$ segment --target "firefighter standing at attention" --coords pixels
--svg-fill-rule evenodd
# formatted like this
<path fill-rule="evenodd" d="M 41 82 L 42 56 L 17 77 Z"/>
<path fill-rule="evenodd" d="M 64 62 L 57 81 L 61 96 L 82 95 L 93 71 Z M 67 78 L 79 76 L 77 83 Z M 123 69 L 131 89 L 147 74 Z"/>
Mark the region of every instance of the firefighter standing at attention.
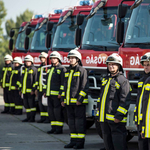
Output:
<path fill-rule="evenodd" d="M 2 70 L 2 74 L 1 85 L 3 89 L 4 97 L 4 103 L 5 101 L 4 107 L 4 111 L 0 112 L 3 113 L 9 113 L 10 109 L 10 107 L 14 107 L 14 105 L 10 104 L 11 98 L 9 88 L 9 83 L 11 74 L 13 67 L 12 60 L 13 62 L 12 56 L 8 54 L 4 57 L 5 65 Z"/>
<path fill-rule="evenodd" d="M 108 74 L 107 76 L 103 78 L 101 87 L 100 98 L 98 98 L 97 105 L 98 111 L 97 113 L 98 117 L 98 121 L 100 122 L 105 148 L 108 150 L 126 150 L 127 147 L 126 140 L 127 131 L 126 130 L 127 114 L 130 103 L 130 90 L 131 90 L 129 82 L 124 76 L 123 73 L 122 62 L 122 58 L 116 53 L 114 53 L 108 57 L 106 61 Z"/>
<path fill-rule="evenodd" d="M 50 58 L 52 66 L 50 68 L 49 67 L 47 71 L 46 84 L 48 84 L 44 86 L 45 91 L 44 94 L 45 97 L 48 97 L 48 113 L 50 118 L 51 124 L 51 130 L 46 133 L 51 134 L 53 133 L 56 134 L 60 134 L 63 132 L 62 130 L 64 122 L 64 120 L 62 110 L 61 102 L 60 100 L 62 92 L 64 89 L 63 82 L 64 84 L 64 74 L 66 70 L 61 64 L 61 56 L 57 51 L 53 51 L 50 55 Z"/>
<path fill-rule="evenodd" d="M 11 98 L 11 102 L 10 105 L 12 104 L 13 107 L 10 107 L 10 112 L 13 114 L 17 115 L 21 115 L 22 113 L 23 106 L 23 102 L 21 96 L 19 94 L 19 90 L 21 83 L 20 84 L 21 77 L 21 73 L 22 59 L 19 57 L 15 57 L 13 61 L 14 67 L 14 69 L 13 69 L 10 77 L 9 88 Z"/>
<path fill-rule="evenodd" d="M 33 57 L 30 55 L 26 55 L 24 59 L 24 66 L 22 70 L 22 77 L 21 84 L 22 86 L 20 96 L 22 92 L 23 96 L 23 103 L 26 110 L 27 118 L 21 121 L 24 122 L 35 122 L 36 109 L 35 104 L 35 90 L 37 89 L 36 85 L 37 87 L 37 68 L 34 66 L 33 61 Z"/>
<path fill-rule="evenodd" d="M 41 52 L 40 56 L 39 54 L 40 61 L 41 59 L 41 64 L 38 69 L 38 78 L 37 76 L 38 82 L 37 80 L 38 84 L 37 88 L 38 90 L 38 98 L 40 113 L 41 118 L 38 122 L 37 120 L 37 123 L 49 123 L 49 121 L 50 123 L 48 114 L 47 110 L 47 106 L 44 106 L 42 103 L 43 88 L 43 86 L 41 80 L 42 74 L 42 70 L 41 68 L 46 65 L 46 61 L 48 56 L 48 54 L 44 52 Z M 45 70 L 44 72 L 46 72 Z"/>
<path fill-rule="evenodd" d="M 62 95 L 61 103 L 63 107 L 65 106 L 67 110 L 68 119 L 68 123 L 70 131 L 70 143 L 64 146 L 64 148 L 69 148 L 80 149 L 84 148 L 85 137 L 86 127 L 86 104 L 88 104 L 87 91 L 88 93 L 88 78 L 86 69 L 82 68 L 81 55 L 76 49 L 74 49 L 69 52 L 67 57 L 68 57 L 70 61 L 70 65 L 66 73 L 65 73 L 64 92 Z"/>
<path fill-rule="evenodd" d="M 145 144 L 145 142 L 147 142 L 145 146 L 148 146 L 144 148 L 148 148 L 143 150 L 150 150 L 150 77 L 148 77 L 145 82 L 144 85 L 144 90 L 142 100 L 142 107 L 140 115 L 140 122 L 141 120 L 139 127 L 139 132 L 141 132 L 141 136 L 143 140 L 143 144 Z M 150 61 L 149 52 L 148 54 L 146 53 L 144 57 L 143 55 L 143 60 L 145 56 L 145 61 L 147 58 L 147 62 L 149 59 L 149 62 L 144 64 L 143 62 L 143 66 L 145 65 L 148 69 L 150 66 Z"/>
<path fill-rule="evenodd" d="M 147 53 L 141 57 L 140 64 L 141 62 L 141 64 L 144 68 L 144 73 L 143 77 L 139 80 L 138 84 L 137 99 L 135 108 L 134 112 L 134 116 L 135 124 L 137 125 L 138 137 L 138 144 L 139 150 L 148 150 L 148 141 L 147 137 L 146 139 L 144 139 L 141 137 L 140 128 L 139 129 L 141 120 L 141 114 L 142 100 L 144 91 L 145 83 L 146 79 L 150 76 L 150 52 Z"/>

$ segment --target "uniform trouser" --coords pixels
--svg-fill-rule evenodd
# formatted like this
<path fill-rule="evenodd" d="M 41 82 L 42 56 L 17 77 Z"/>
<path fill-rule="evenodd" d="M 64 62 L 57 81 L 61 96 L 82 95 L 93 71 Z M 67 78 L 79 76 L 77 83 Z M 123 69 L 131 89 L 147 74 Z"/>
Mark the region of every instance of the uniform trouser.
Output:
<path fill-rule="evenodd" d="M 75 143 L 82 146 L 83 145 L 84 145 L 85 140 L 86 124 L 86 106 L 84 105 L 78 105 L 80 106 L 74 105 L 68 105 L 66 106 L 68 118 L 68 123 L 70 131 L 71 143 Z"/>
<path fill-rule="evenodd" d="M 56 95 L 52 95 L 48 97 L 48 112 L 51 123 L 51 125 L 52 129 L 57 130 L 62 130 L 63 126 L 64 120 L 62 109 L 61 102 L 57 95 L 55 96 Z"/>
<path fill-rule="evenodd" d="M 139 130 L 139 126 L 137 126 L 138 134 L 138 144 L 139 150 L 148 150 L 148 139 L 147 138 L 143 139 L 142 140 L 141 133 Z"/>
<path fill-rule="evenodd" d="M 43 93 L 42 92 L 38 92 L 38 100 L 40 112 L 41 120 L 45 120 L 49 118 L 48 117 L 47 106 L 44 106 L 42 103 L 42 97 Z"/>
<path fill-rule="evenodd" d="M 10 112 L 13 113 L 15 112 L 15 94 L 14 90 L 10 90 L 12 91 L 9 91 L 9 95 L 8 95 L 10 102 Z"/>
<path fill-rule="evenodd" d="M 8 87 L 4 87 L 6 88 L 3 88 L 4 98 L 5 105 L 4 106 L 4 111 L 8 112 L 10 108 L 10 92 Z"/>
<path fill-rule="evenodd" d="M 100 124 L 101 126 L 103 137 L 105 148 L 108 150 L 126 150 L 127 148 L 126 138 L 127 132 L 125 126 L 125 124 L 123 123 L 116 123 L 112 122 L 112 123 L 105 122 L 101 122 Z"/>
<path fill-rule="evenodd" d="M 34 121 L 36 113 L 36 109 L 35 105 L 36 107 L 35 102 L 35 94 L 31 95 L 30 93 L 25 93 L 27 94 L 23 94 L 23 103 L 26 110 L 27 116 L 28 121 L 29 119 L 33 119 Z"/>
<path fill-rule="evenodd" d="M 147 150 L 150 150 L 150 137 L 148 140 L 148 147 L 149 149 Z"/>

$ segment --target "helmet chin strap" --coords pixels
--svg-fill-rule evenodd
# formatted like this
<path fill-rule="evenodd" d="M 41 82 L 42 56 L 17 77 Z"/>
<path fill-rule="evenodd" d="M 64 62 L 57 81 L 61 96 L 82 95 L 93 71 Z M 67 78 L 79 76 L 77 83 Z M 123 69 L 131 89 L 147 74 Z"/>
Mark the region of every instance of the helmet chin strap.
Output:
<path fill-rule="evenodd" d="M 114 75 L 118 73 L 119 72 L 119 68 L 116 72 L 110 72 L 111 75 Z"/>
<path fill-rule="evenodd" d="M 72 67 L 77 65 L 78 63 L 77 58 L 75 63 L 71 65 Z"/>

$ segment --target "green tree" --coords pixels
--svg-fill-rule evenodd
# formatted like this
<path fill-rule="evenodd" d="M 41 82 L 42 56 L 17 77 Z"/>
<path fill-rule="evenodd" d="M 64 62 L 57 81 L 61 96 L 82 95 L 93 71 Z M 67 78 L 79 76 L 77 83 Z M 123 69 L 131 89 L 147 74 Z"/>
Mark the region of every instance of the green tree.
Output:
<path fill-rule="evenodd" d="M 29 9 L 26 10 L 21 14 L 16 17 L 16 22 L 15 22 L 11 19 L 7 20 L 5 24 L 5 26 L 7 35 L 8 37 L 11 29 L 12 28 L 19 28 L 23 22 L 29 22 L 33 15 L 33 12 L 28 10 Z M 15 30 L 15 34 L 14 39 L 16 39 L 18 34 L 18 32 L 19 31 Z"/>
<path fill-rule="evenodd" d="M 3 58 L 5 54 L 5 48 L 6 44 L 5 46 L 7 39 L 6 41 L 4 36 L 3 38 L 3 30 L 1 26 L 3 21 L 4 21 L 4 19 L 7 13 L 6 14 L 6 10 L 4 4 L 2 0 L 0 0 L 0 58 Z M 4 64 L 3 59 L 0 59 L 0 75 L 1 77 L 1 72 L 3 64 Z"/>

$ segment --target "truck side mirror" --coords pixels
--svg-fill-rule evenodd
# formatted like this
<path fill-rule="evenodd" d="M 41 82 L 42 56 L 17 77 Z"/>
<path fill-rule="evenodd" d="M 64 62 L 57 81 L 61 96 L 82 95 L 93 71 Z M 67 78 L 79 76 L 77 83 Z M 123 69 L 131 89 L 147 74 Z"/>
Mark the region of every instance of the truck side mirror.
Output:
<path fill-rule="evenodd" d="M 123 42 L 124 32 L 124 22 L 123 22 L 120 20 L 117 25 L 117 35 L 116 39 L 117 43 L 122 43 Z"/>
<path fill-rule="evenodd" d="M 47 23 L 46 29 L 48 32 L 52 30 L 54 23 L 49 21 Z"/>
<path fill-rule="evenodd" d="M 127 12 L 128 6 L 127 4 L 119 4 L 118 9 L 118 17 L 120 18 L 124 18 Z"/>
<path fill-rule="evenodd" d="M 51 34 L 47 33 L 46 36 L 46 40 L 45 38 L 46 42 L 45 40 L 45 45 L 47 49 L 50 48 L 51 44 Z"/>
<path fill-rule="evenodd" d="M 77 47 L 80 46 L 81 42 L 81 29 L 79 27 L 76 29 L 75 38 L 75 44 Z"/>
<path fill-rule="evenodd" d="M 82 14 L 78 14 L 77 17 L 76 22 L 78 26 L 82 25 L 85 17 L 86 16 Z"/>
<path fill-rule="evenodd" d="M 13 40 L 12 37 L 9 41 L 9 50 L 11 50 L 12 52 L 13 48 Z"/>
<path fill-rule="evenodd" d="M 26 36 L 25 38 L 24 45 L 25 50 L 28 50 L 29 46 L 29 37 Z"/>
<path fill-rule="evenodd" d="M 9 34 L 11 38 L 14 36 L 15 32 L 14 30 L 10 30 L 10 34 Z"/>
<path fill-rule="evenodd" d="M 31 32 L 31 28 L 29 27 L 28 26 L 25 32 L 26 35 L 28 36 Z"/>

